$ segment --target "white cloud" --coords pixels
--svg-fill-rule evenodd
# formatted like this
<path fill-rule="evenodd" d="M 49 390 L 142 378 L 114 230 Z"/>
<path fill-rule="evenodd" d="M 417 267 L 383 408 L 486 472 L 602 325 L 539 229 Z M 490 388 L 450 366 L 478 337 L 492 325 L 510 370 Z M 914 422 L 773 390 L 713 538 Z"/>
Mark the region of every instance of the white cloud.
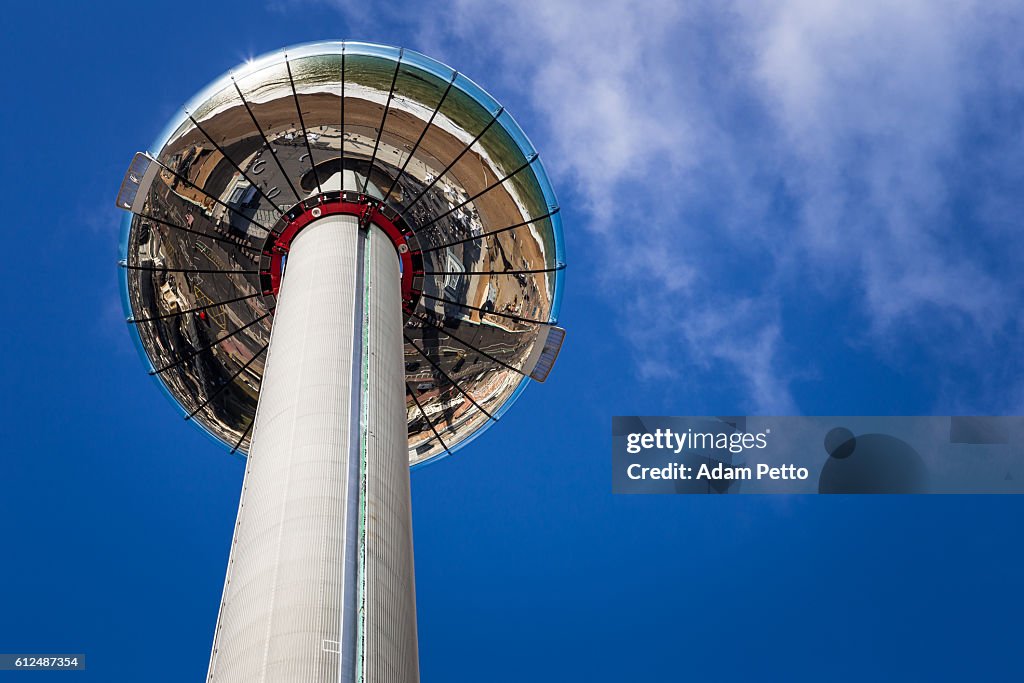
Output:
<path fill-rule="evenodd" d="M 757 48 L 754 87 L 759 87 L 777 125 L 785 181 L 800 204 L 800 243 L 818 267 L 849 258 L 859 267 L 867 307 L 881 331 L 919 312 L 960 312 L 982 327 L 999 326 L 1011 311 L 1011 295 L 1000 281 L 956 247 L 972 239 L 954 217 L 953 202 L 962 179 L 956 166 L 973 118 L 969 110 L 986 74 L 986 65 L 973 59 L 977 42 L 987 40 L 996 27 L 984 23 L 972 4 L 798 1 L 779 5 L 770 12 L 752 12 L 747 22 L 764 28 L 750 33 Z"/>
<path fill-rule="evenodd" d="M 559 179 L 571 181 L 590 218 L 586 226 L 600 245 L 590 266 L 621 305 L 622 331 L 634 345 L 640 375 L 654 379 L 677 378 L 699 367 L 709 373 L 736 373 L 753 411 L 782 413 L 794 411 L 794 403 L 778 369 L 780 330 L 775 304 L 754 292 L 714 286 L 730 250 L 747 251 L 750 245 L 736 245 L 715 232 L 720 228 L 751 235 L 742 210 L 760 202 L 756 192 L 744 193 L 751 171 L 738 160 L 737 142 L 720 125 L 715 104 L 731 87 L 729 73 L 707 74 L 707 25 L 717 20 L 699 8 L 689 10 L 676 1 L 594 7 L 582 2 L 557 3 L 519 2 L 482 3 L 458 0 L 451 13 L 460 17 L 454 40 L 498 50 L 498 62 L 515 82 L 503 84 L 506 89 L 524 88 L 533 109 L 547 125 L 541 148 L 545 162 Z M 722 200 L 732 206 L 724 220 L 710 213 Z M 751 317 L 749 310 L 770 311 Z"/>
<path fill-rule="evenodd" d="M 530 131 L 560 186 L 571 184 L 598 252 L 596 272 L 615 273 L 602 284 L 616 293 L 641 372 L 650 376 L 677 375 L 682 362 L 714 373 L 726 368 L 744 382 L 751 407 L 764 413 L 795 410 L 790 388 L 794 366 L 806 363 L 822 340 L 798 339 L 779 311 L 803 297 L 846 300 L 867 331 L 855 341 L 885 353 L 894 348 L 921 348 L 938 368 L 949 359 L 978 368 L 990 360 L 992 339 L 1022 333 L 1013 325 L 1024 289 L 1016 258 L 1024 244 L 1020 227 L 1024 140 L 1024 52 L 1016 32 L 1024 13 L 1011 3 L 969 2 L 796 0 L 759 3 L 594 3 L 581 0 L 449 0 L 415 15 L 381 5 L 381 9 L 419 35 L 421 46 L 448 58 L 468 56 L 501 68 L 507 82 L 486 85 L 521 99 L 534 115 Z"/>

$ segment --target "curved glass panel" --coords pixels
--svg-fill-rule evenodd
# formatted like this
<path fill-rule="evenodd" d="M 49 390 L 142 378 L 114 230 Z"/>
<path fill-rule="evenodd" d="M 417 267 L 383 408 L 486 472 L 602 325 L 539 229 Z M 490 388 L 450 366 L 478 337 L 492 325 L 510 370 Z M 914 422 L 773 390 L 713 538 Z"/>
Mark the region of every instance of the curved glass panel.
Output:
<path fill-rule="evenodd" d="M 217 440 L 244 453 L 254 417 L 273 318 L 274 297 L 267 280 L 272 258 L 264 246 L 284 229 L 284 216 L 300 202 L 341 190 L 346 177 L 357 178 L 357 190 L 376 198 L 410 242 L 415 296 L 406 305 L 405 352 L 410 463 L 420 465 L 465 445 L 495 421 L 525 389 L 531 351 L 543 327 L 556 319 L 560 301 L 564 252 L 556 198 L 533 145 L 508 113 L 475 82 L 420 53 L 365 43 L 326 42 L 302 45 L 252 60 L 206 87 L 168 124 L 151 151 L 156 164 L 122 232 L 122 294 L 126 315 L 132 317 L 133 339 L 161 387 L 183 413 Z"/>

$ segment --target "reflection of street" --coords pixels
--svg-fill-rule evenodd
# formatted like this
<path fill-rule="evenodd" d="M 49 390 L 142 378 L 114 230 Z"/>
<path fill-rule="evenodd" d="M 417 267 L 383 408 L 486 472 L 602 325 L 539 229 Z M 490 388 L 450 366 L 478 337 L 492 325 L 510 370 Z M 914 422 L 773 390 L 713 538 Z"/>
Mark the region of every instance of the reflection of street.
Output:
<path fill-rule="evenodd" d="M 316 193 L 319 185 L 343 167 L 363 175 L 388 196 L 387 204 L 400 215 L 422 250 L 423 283 L 423 294 L 406 326 L 406 378 L 423 411 L 408 400 L 410 442 L 423 458 L 441 450 L 423 412 L 449 445 L 456 445 L 499 410 L 522 380 L 519 372 L 542 323 L 549 318 L 557 274 L 518 272 L 556 267 L 553 230 L 546 198 L 522 153 L 497 126 L 483 134 L 493 115 L 465 98 L 442 101 L 448 82 L 426 73 L 402 73 L 395 94 L 388 117 L 383 116 L 394 71 L 348 82 L 344 104 L 323 82 L 323 70 L 307 85 L 301 60 L 294 60 L 295 94 L 287 81 L 261 84 L 258 92 L 218 93 L 216 108 L 197 109 L 198 126 L 184 125 L 158 154 L 162 169 L 149 192 L 144 216 L 134 219 L 131 251 L 138 264 L 187 272 L 131 271 L 133 311 L 143 318 L 190 311 L 139 324 L 139 336 L 158 369 L 195 354 L 159 375 L 188 410 L 217 395 L 196 417 L 227 443 L 241 437 L 253 417 L 264 358 L 243 369 L 269 340 L 270 318 L 246 328 L 273 304 L 262 295 L 260 249 L 286 209 Z M 303 132 L 296 110 L 297 100 L 307 129 Z M 345 131 L 338 125 L 344 105 Z M 438 117 L 432 108 L 444 104 Z"/>
<path fill-rule="evenodd" d="M 236 369 L 249 360 L 265 343 L 268 331 L 255 325 L 233 336 L 227 336 L 252 321 L 258 315 L 250 300 L 218 306 L 212 304 L 239 297 L 239 292 L 256 292 L 252 276 L 210 273 L 168 273 L 160 271 L 132 271 L 140 280 L 136 293 L 139 301 L 132 306 L 138 310 L 152 310 L 158 315 L 206 307 L 202 310 L 138 324 L 140 336 L 158 349 L 158 368 L 168 366 L 189 355 L 193 357 L 161 373 L 161 379 L 182 394 L 193 397 L 190 402 L 194 406 L 207 395 L 207 387 L 219 387 Z M 138 232 L 159 244 L 160 259 L 159 267 L 217 271 L 253 269 L 255 262 L 250 251 L 238 249 L 229 241 L 195 239 L 195 234 L 174 229 L 155 221 L 147 222 L 148 230 Z M 228 239 L 228 232 L 210 214 L 188 208 L 195 205 L 188 192 L 177 193 L 186 183 L 155 185 L 148 209 L 153 217 L 200 232 Z M 224 391 L 222 401 L 224 405 L 212 404 L 209 417 L 222 423 L 224 430 L 238 431 L 237 410 L 229 407 L 238 402 L 231 391 Z M 232 353 L 226 353 L 218 341 L 226 338 L 224 345 L 232 343 Z M 156 293 L 173 291 L 173 301 Z M 255 390 L 241 383 L 254 398 Z M 200 352 L 208 346 L 210 352 Z"/>
<path fill-rule="evenodd" d="M 204 320 L 208 319 L 222 331 L 227 330 L 227 312 L 216 307 L 211 307 L 215 302 L 201 290 L 198 284 L 195 288 L 196 297 L 196 302 L 200 305 L 210 307 L 198 313 L 197 316 L 200 320 Z"/>

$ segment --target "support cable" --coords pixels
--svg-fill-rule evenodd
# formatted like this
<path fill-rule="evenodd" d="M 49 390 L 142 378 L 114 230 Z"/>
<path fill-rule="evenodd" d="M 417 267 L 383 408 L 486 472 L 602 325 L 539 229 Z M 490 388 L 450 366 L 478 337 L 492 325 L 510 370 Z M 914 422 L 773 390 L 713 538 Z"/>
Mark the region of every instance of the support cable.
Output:
<path fill-rule="evenodd" d="M 555 209 L 541 216 L 509 226 L 488 232 L 447 243 L 442 245 L 421 249 L 421 253 L 429 253 L 468 242 L 481 239 L 528 225 L 532 223 L 552 217 L 561 210 L 557 206 Z"/>
<path fill-rule="evenodd" d="M 196 127 L 207 139 L 222 156 L 241 174 L 244 179 L 257 189 L 260 195 L 274 207 L 282 217 L 285 213 L 284 209 L 275 203 L 262 189 L 257 182 L 253 181 L 213 138 L 209 134 L 189 112 L 189 118 Z"/>
<path fill-rule="evenodd" d="M 136 324 L 144 322 L 150 322 L 179 316 L 212 308 L 251 299 L 261 294 L 255 293 L 236 298 L 204 305 L 171 313 L 164 314 L 147 318 L 136 318 L 132 317 L 128 319 L 129 323 Z"/>
<path fill-rule="evenodd" d="M 209 404 L 229 386 L 231 386 L 238 377 L 260 356 L 268 349 L 269 344 L 266 344 L 247 362 L 237 370 L 234 374 L 212 393 L 184 418 L 187 421 L 191 419 Z"/>
<path fill-rule="evenodd" d="M 514 367 L 455 335 L 443 325 L 412 312 L 412 316 L 422 321 L 443 332 L 451 338 L 465 347 L 514 372 L 525 377 L 529 376 L 522 370 Z"/>
<path fill-rule="evenodd" d="M 382 117 L 380 125 L 378 129 L 374 146 L 363 187 L 362 193 L 365 194 L 367 190 L 383 132 L 393 97 L 398 74 L 401 66 L 404 53 L 404 48 L 400 48 L 399 55 L 396 65 Z"/>
<path fill-rule="evenodd" d="M 452 214 L 491 190 L 499 186 L 532 164 L 540 156 L 533 152 L 527 162 L 518 167 L 518 168 L 461 203 L 427 222 L 418 226 L 418 230 L 422 230 L 429 227 L 438 221 Z"/>
<path fill-rule="evenodd" d="M 498 316 L 519 322 L 543 324 L 552 324 L 548 321 L 521 317 L 496 311 L 490 311 L 464 303 L 443 298 L 444 297 L 437 297 L 421 292 L 419 296 L 429 299 L 440 302 L 454 305 L 471 310 L 477 311 L 483 314 Z"/>
<path fill-rule="evenodd" d="M 495 271 L 424 271 L 419 275 L 506 275 L 535 274 L 555 272 L 565 269 L 566 264 L 560 264 L 554 268 L 538 269 L 517 270 Z"/>
<path fill-rule="evenodd" d="M 201 269 L 153 267 L 121 264 L 121 267 L 130 270 L 175 273 L 217 274 L 259 274 L 260 270 L 240 269 Z"/>
<path fill-rule="evenodd" d="M 170 364 L 160 368 L 149 372 L 150 375 L 158 375 L 169 369 L 171 369 L 198 355 L 198 354 L 211 349 L 226 340 L 236 335 L 255 324 L 270 316 L 272 312 L 268 312 L 260 317 L 222 337 L 204 347 L 195 350 L 187 356 L 182 357 Z"/>
<path fill-rule="evenodd" d="M 443 177 L 451 170 L 472 147 L 476 144 L 498 119 L 505 108 L 499 108 L 485 127 L 480 132 L 459 154 L 455 159 L 446 166 L 444 170 L 435 177 L 420 193 L 410 204 L 406 205 L 398 215 L 404 217 L 434 186 Z"/>
<path fill-rule="evenodd" d="M 303 136 L 317 188 L 318 194 L 322 194 L 322 189 L 320 180 L 316 165 L 309 142 L 307 129 L 305 125 L 298 99 L 290 65 L 287 55 L 285 55 L 285 60 L 287 71 L 295 105 L 299 119 L 300 126 L 302 127 Z"/>
<path fill-rule="evenodd" d="M 342 177 L 342 189 L 344 189 L 345 154 L 344 150 L 345 138 L 345 56 L 346 58 L 345 49 L 346 47 L 343 43 L 341 58 L 341 86 L 340 119 L 340 139 L 339 146 Z"/>
<path fill-rule="evenodd" d="M 259 228 L 269 232 L 271 230 L 254 219 L 245 216 L 245 214 L 225 203 L 188 179 L 156 159 L 155 162 L 181 182 L 185 183 L 226 209 L 233 212 L 251 224 Z"/>
<path fill-rule="evenodd" d="M 415 404 L 436 438 L 446 453 L 450 454 L 452 453 L 427 415 L 422 405 L 413 391 L 411 386 L 406 381 L 406 387 Z"/>
<path fill-rule="evenodd" d="M 393 180 L 390 187 L 383 197 L 382 204 L 386 202 L 391 195 L 399 180 L 405 173 L 408 166 L 425 136 L 428 131 L 451 89 L 458 75 L 458 72 L 454 72 L 442 96 L 405 160 L 398 173 Z"/>
<path fill-rule="evenodd" d="M 234 454 L 238 450 L 242 443 L 252 430 L 254 426 L 255 422 L 255 414 L 252 420 L 248 426 L 245 431 L 235 444 L 233 448 L 231 449 L 230 454 Z"/>
<path fill-rule="evenodd" d="M 478 404 L 476 400 L 471 396 L 434 361 L 427 353 L 417 346 L 409 336 L 403 334 L 406 341 L 432 366 L 450 383 L 478 409 L 490 419 L 496 422 L 498 419 Z"/>
<path fill-rule="evenodd" d="M 249 104 L 246 100 L 237 82 L 232 75 L 231 79 L 240 98 L 252 121 L 257 130 L 260 134 L 268 151 L 274 159 L 278 167 L 293 193 L 297 202 L 301 202 L 302 200 L 288 175 L 285 171 L 276 153 L 257 120 Z"/>
<path fill-rule="evenodd" d="M 210 234 L 191 229 L 191 228 L 172 223 L 166 220 L 149 215 L 143 214 L 136 214 L 141 218 L 159 223 L 173 229 L 176 229 L 188 233 L 226 243 L 238 248 L 248 250 L 257 253 L 262 253 L 262 250 L 251 246 L 239 243 L 229 238 Z"/>

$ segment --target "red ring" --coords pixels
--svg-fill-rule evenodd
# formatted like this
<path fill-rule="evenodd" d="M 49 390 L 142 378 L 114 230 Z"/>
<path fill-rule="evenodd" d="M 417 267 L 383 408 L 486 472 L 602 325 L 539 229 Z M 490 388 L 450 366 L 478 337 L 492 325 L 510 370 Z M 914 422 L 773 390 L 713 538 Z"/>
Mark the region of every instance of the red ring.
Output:
<path fill-rule="evenodd" d="M 261 267 L 260 273 L 264 295 L 278 296 L 281 284 L 283 259 L 296 235 L 314 221 L 332 215 L 351 215 L 357 217 L 361 227 L 371 223 L 382 229 L 391 241 L 401 261 L 402 267 L 401 289 L 404 309 L 413 310 L 418 293 L 413 288 L 415 275 L 422 275 L 422 263 L 419 251 L 411 248 L 407 234 L 391 219 L 382 212 L 380 203 L 373 198 L 362 194 L 345 193 L 338 196 L 321 195 L 298 204 L 282 217 L 283 228 L 278 231 L 272 231 L 265 243 L 262 252 L 265 257 L 269 257 L 269 267 Z M 318 209 L 320 215 L 313 215 Z"/>

